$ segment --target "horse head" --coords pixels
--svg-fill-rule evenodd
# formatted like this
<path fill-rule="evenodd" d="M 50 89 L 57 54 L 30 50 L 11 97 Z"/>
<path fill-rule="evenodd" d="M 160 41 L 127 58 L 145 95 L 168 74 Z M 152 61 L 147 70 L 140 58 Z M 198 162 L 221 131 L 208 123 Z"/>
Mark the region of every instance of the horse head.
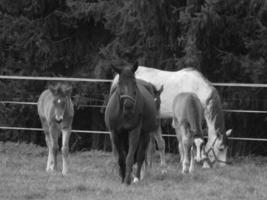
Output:
<path fill-rule="evenodd" d="M 60 83 L 54 86 L 50 85 L 49 88 L 54 98 L 53 102 L 54 110 L 54 114 L 55 120 L 57 123 L 61 123 L 63 119 L 65 111 L 67 106 L 67 102 L 71 95 L 72 89 L 73 88 L 69 85 L 61 84 Z"/>
<path fill-rule="evenodd" d="M 191 134 L 193 137 L 193 143 L 192 147 L 194 155 L 194 160 L 198 162 L 200 162 L 206 159 L 205 147 L 206 143 L 204 139 L 204 131 L 202 130 L 190 130 Z"/>
<path fill-rule="evenodd" d="M 194 137 L 193 144 L 194 154 L 195 152 L 194 159 L 198 162 L 199 162 L 205 159 L 206 158 L 205 153 L 205 142 L 203 138 L 204 137 Z"/>
<path fill-rule="evenodd" d="M 138 67 L 138 63 L 136 62 L 133 66 L 129 66 L 129 65 L 122 67 L 112 66 L 113 70 L 119 74 L 119 78 L 118 82 L 117 91 L 119 95 L 121 105 L 122 105 L 123 110 L 123 114 L 126 115 L 134 112 L 135 107 L 136 103 L 137 89 L 137 85 L 135 77 L 135 72 Z"/>
<path fill-rule="evenodd" d="M 215 137 L 213 138 L 214 139 L 209 141 L 211 142 L 209 145 L 207 150 L 206 148 L 206 153 L 207 153 L 211 162 L 213 163 L 218 162 L 216 163 L 220 166 L 224 166 L 228 163 L 227 156 L 228 150 L 227 137 L 231 134 L 232 130 L 232 129 L 226 131 L 225 134 L 221 133 L 220 129 L 218 127 L 214 132 Z"/>

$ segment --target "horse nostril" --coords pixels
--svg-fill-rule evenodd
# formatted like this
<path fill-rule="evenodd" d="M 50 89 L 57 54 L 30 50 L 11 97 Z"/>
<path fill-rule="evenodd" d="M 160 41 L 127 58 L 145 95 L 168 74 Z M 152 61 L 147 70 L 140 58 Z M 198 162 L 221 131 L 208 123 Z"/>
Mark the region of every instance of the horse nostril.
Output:
<path fill-rule="evenodd" d="M 57 123 L 61 123 L 63 121 L 63 117 L 57 117 L 56 115 L 55 120 Z"/>
<path fill-rule="evenodd" d="M 58 119 L 60 120 L 56 119 L 57 124 L 58 123 L 61 123 L 62 121 L 62 119 Z"/>

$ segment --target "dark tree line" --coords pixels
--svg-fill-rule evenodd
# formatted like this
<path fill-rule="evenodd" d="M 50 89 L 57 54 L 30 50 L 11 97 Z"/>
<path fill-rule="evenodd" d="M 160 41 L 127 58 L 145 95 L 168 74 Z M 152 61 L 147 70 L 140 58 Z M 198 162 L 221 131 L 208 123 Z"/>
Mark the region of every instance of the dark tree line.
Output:
<path fill-rule="evenodd" d="M 0 75 L 7 75 L 84 77 L 95 78 L 106 78 L 110 79 L 114 76 L 109 67 L 110 63 L 117 64 L 138 60 L 141 65 L 167 70 L 176 70 L 188 67 L 194 67 L 198 69 L 212 82 L 230 82 L 267 83 L 267 0 L 162 0 L 158 1 L 150 0 L 26 0 L 0 0 Z M 99 83 L 75 83 L 73 94 L 76 110 L 73 128 L 78 129 L 104 130 L 103 113 L 97 108 L 88 108 L 81 105 L 102 105 L 109 88 L 109 84 Z M 266 89 L 260 88 L 239 88 L 217 87 L 221 96 L 226 109 L 242 109 L 267 110 L 266 99 Z M 225 113 L 227 128 L 234 128 L 233 136 L 252 137 L 267 137 L 266 130 L 266 116 L 263 114 Z M 0 80 L 0 100 L 31 101 L 37 101 L 38 96 L 48 83 L 43 81 L 22 81 Z M 4 104 L 0 104 L 0 125 L 31 127 L 39 127 L 40 124 L 35 107 Z M 92 148 L 110 150 L 108 136 L 96 135 L 72 134 L 72 150 L 88 149 Z M 6 131 L 0 130 L 0 138 L 3 142 L 8 140 L 33 142 L 39 144 L 44 144 L 43 134 L 26 131 Z M 235 142 L 231 142 L 232 154 L 238 155 L 253 154 L 267 154 L 266 143 L 244 142 Z M 176 142 L 166 138 L 167 146 L 169 151 L 176 151 Z M 163 121 L 163 127 L 165 131 L 172 132 L 167 121 Z"/>

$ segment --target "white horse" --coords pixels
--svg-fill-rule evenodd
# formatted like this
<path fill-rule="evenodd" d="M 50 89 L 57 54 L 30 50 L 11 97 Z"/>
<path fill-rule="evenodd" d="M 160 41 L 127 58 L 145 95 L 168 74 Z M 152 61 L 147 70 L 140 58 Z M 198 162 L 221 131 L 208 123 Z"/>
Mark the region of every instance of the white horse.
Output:
<path fill-rule="evenodd" d="M 232 130 L 225 131 L 225 125 L 221 102 L 219 95 L 217 91 L 207 79 L 198 71 L 192 68 L 187 68 L 177 71 L 166 71 L 140 66 L 135 74 L 137 78 L 142 79 L 153 84 L 159 89 L 163 85 L 164 89 L 161 95 L 161 101 L 160 114 L 162 118 L 171 118 L 173 115 L 172 111 L 172 107 L 173 101 L 176 95 L 182 92 L 188 92 L 196 94 L 198 98 L 199 98 L 204 110 L 204 115 L 208 130 L 208 141 L 206 145 L 206 150 L 211 164 L 217 163 L 221 166 L 223 166 L 228 162 L 227 155 L 228 148 L 227 141 L 227 137 L 231 132 Z M 113 85 L 117 83 L 119 77 L 115 77 L 113 81 Z M 205 164 L 205 168 L 209 166 Z"/>

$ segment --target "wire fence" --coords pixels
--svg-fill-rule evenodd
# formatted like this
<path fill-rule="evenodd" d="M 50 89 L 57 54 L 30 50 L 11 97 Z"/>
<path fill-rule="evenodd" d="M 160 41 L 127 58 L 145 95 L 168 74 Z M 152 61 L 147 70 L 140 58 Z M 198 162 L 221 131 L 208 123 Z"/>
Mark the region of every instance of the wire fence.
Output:
<path fill-rule="evenodd" d="M 16 127 L 0 126 L 0 129 L 9 130 L 16 130 L 33 131 L 43 131 L 43 129 L 41 128 L 32 128 L 20 127 Z M 72 130 L 72 132 L 79 133 L 97 134 L 100 134 L 107 135 L 111 133 L 109 131 L 105 131 L 87 130 Z M 228 137 L 228 139 L 233 140 L 253 141 L 267 141 L 267 138 L 254 138 L 236 137 Z M 176 135 L 172 134 L 162 134 L 163 137 L 176 137 Z"/>
<path fill-rule="evenodd" d="M 225 112 L 240 113 L 248 113 L 263 114 L 267 114 L 267 111 L 255 110 L 247 110 L 237 109 L 239 110 L 235 109 L 226 109 L 222 110 Z M 36 106 L 37 104 L 37 102 L 29 102 L 13 101 L 0 101 L 0 104 L 13 104 L 17 105 L 15 104 L 22 105 L 31 105 Z M 79 105 L 79 107 L 94 107 L 104 108 L 107 106 L 101 105 Z"/>
<path fill-rule="evenodd" d="M 26 76 L 14 76 L 0 75 L 0 79 L 25 80 L 31 80 L 50 81 L 57 81 L 76 82 L 99 82 L 110 83 L 113 81 L 110 79 L 101 79 L 83 78 L 79 78 L 61 77 L 44 77 Z M 213 83 L 211 84 L 215 86 L 232 87 L 254 87 L 252 88 L 258 87 L 263 88 L 267 88 L 267 84 L 246 83 L 245 83 Z"/>
<path fill-rule="evenodd" d="M 44 77 L 22 76 L 6 76 L 0 75 L 0 79 L 13 80 L 32 80 L 49 81 L 82 82 L 107 83 L 111 83 L 112 81 L 113 80 L 105 79 L 98 79 L 82 78 L 78 78 L 56 77 Z M 215 86 L 230 87 L 248 87 L 267 88 L 267 84 L 262 84 L 240 83 L 211 83 Z M 43 129 L 41 128 L 36 128 L 18 127 L 0 126 L 0 130 L 13 130 L 36 131 L 43 131 Z M 245 110 L 229 109 L 225 109 L 224 112 L 241 113 L 267 114 L 267 111 L 255 110 Z M 262 141 L 266 142 L 267 138 L 256 138 L 234 137 L 227 137 L 231 140 L 250 141 Z M 80 133 L 97 134 L 108 134 L 111 132 L 107 131 L 87 130 L 72 130 L 72 132 Z M 31 102 L 9 101 L 0 101 L 0 104 L 9 104 L 28 105 L 32 105 L 36 106 L 38 104 L 35 102 Z M 81 107 L 106 107 L 103 105 L 78 105 Z M 162 134 L 163 137 L 176 137 L 176 135 L 166 134 Z"/>
<path fill-rule="evenodd" d="M 18 80 L 30 80 L 47 81 L 56 81 L 73 82 L 98 82 L 111 83 L 112 81 L 113 80 L 107 79 L 98 79 L 82 78 L 78 78 L 60 77 L 43 77 L 25 76 L 12 76 L 0 75 L 0 79 Z"/>

